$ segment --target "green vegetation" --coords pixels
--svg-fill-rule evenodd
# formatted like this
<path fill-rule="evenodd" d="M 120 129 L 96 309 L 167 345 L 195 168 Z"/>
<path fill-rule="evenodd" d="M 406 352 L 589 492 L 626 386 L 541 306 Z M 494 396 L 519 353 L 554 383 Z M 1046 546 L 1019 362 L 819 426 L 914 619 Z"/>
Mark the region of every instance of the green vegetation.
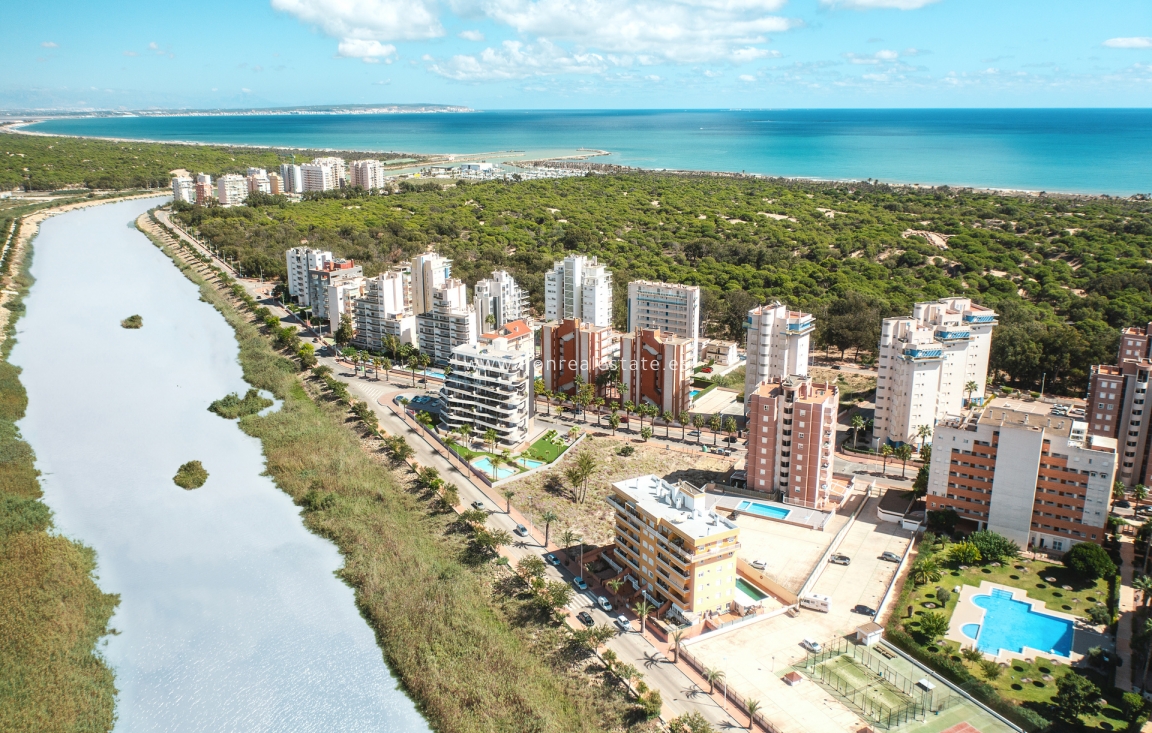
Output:
<path fill-rule="evenodd" d="M 244 397 L 240 398 L 237 393 L 232 393 L 211 403 L 208 410 L 226 419 L 234 419 L 257 413 L 262 410 L 273 405 L 274 401 L 260 396 L 259 391 L 253 388 L 248 390 Z"/>
<path fill-rule="evenodd" d="M 200 462 L 194 460 L 181 465 L 173 479 L 174 483 L 187 490 L 197 489 L 203 486 L 209 475 Z"/>
<path fill-rule="evenodd" d="M 497 267 L 509 270 L 529 292 L 531 305 L 542 311 L 544 274 L 555 261 L 572 252 L 596 255 L 611 268 L 617 283 L 643 278 L 702 286 L 705 332 L 742 340 L 746 310 L 758 303 L 777 298 L 817 314 L 817 344 L 859 355 L 876 348 L 881 316 L 908 314 L 914 301 L 966 294 L 1000 312 L 991 368 L 1016 386 L 1036 390 L 1046 372 L 1047 389 L 1082 394 L 1090 365 L 1113 358 L 1120 327 L 1152 320 L 1152 204 L 1141 201 L 1006 196 L 948 189 L 912 190 L 863 183 L 843 184 L 642 174 L 507 183 L 460 184 L 449 189 L 358 199 L 355 208 L 336 198 L 280 207 L 213 209 L 187 207 L 179 216 L 247 270 L 284 275 L 283 251 L 306 238 L 311 244 L 360 261 L 368 275 L 384 270 L 431 245 L 454 261 L 454 274 L 471 285 Z M 948 234 L 948 249 L 939 249 L 917 235 L 902 236 L 912 230 Z M 621 327 L 626 316 L 626 288 L 617 287 L 614 311 Z"/>
<path fill-rule="evenodd" d="M 550 464 L 559 458 L 567 449 L 567 445 L 562 439 L 558 439 L 555 431 L 548 431 L 545 435 L 533 443 L 523 455 L 526 457 L 543 461 Z"/>
<path fill-rule="evenodd" d="M 40 501 L 41 492 L 31 447 L 22 440 L 15 423 L 24 416 L 28 398 L 19 379 L 20 370 L 6 360 L 15 343 L 16 321 L 23 312 L 23 298 L 32 282 L 27 269 L 32 255 L 29 247 L 10 286 L 19 294 L 5 306 L 12 312 L 0 352 L 0 499 L 0 731 L 93 732 L 111 731 L 115 717 L 115 691 L 113 674 L 95 648 L 99 639 L 110 631 L 107 625 L 119 600 L 116 595 L 102 593 L 93 580 L 96 559 L 93 551 L 52 531 L 51 511 Z M 13 263 L 6 257 L 3 270 L 7 271 Z"/>
<path fill-rule="evenodd" d="M 127 329 L 138 329 L 142 328 L 143 322 L 141 315 L 133 315 L 121 321 L 121 327 Z"/>
<path fill-rule="evenodd" d="M 246 147 L 133 142 L 14 134 L 5 134 L 0 139 L 0 188 L 9 189 L 17 186 L 38 191 L 81 187 L 95 189 L 168 188 L 172 170 L 183 169 L 192 173 L 205 172 L 215 177 L 228 173 L 244 173 L 249 166 L 276 168 L 282 163 L 307 161 L 316 156 L 333 155 L 330 151 L 277 150 Z M 389 158 L 398 156 L 385 153 L 367 153 L 355 157 Z"/>
<path fill-rule="evenodd" d="M 1044 601 L 1047 608 L 1088 619 L 1103 614 L 1103 623 L 1109 622 L 1109 579 L 1090 580 L 1059 564 L 1028 560 L 1010 560 L 1018 551 L 1014 544 L 994 532 L 975 532 L 962 543 L 951 543 L 927 532 L 887 629 L 887 638 L 953 681 L 962 684 L 979 699 L 1029 730 L 1044 729 L 1047 721 L 1063 717 L 1056 699 L 1058 682 L 1068 675 L 1084 675 L 1101 689 L 1109 705 L 1082 720 L 1089 729 L 1109 729 L 1120 716 L 1120 694 L 1111 684 L 1111 667 L 1101 664 L 1083 672 L 1039 658 L 1030 663 L 1015 659 L 1008 669 L 991 664 L 978 651 L 959 649 L 954 642 L 941 640 L 960 597 L 947 590 L 956 585 L 979 586 L 983 581 L 1024 589 L 1031 599 Z M 980 552 L 981 547 L 995 559 L 970 560 L 971 551 Z"/>
<path fill-rule="evenodd" d="M 1117 572 L 1117 566 L 1102 547 L 1093 543 L 1084 543 L 1076 544 L 1063 556 L 1062 560 L 1066 567 L 1081 578 L 1088 580 L 1093 580 L 1114 576 Z"/>
<path fill-rule="evenodd" d="M 260 323 L 237 308 L 257 306 L 243 293 L 227 298 L 184 265 L 185 274 L 201 285 L 202 298 L 217 308 L 236 331 L 245 380 L 285 401 L 280 410 L 265 416 L 251 415 L 240 419 L 239 428 L 263 442 L 268 474 L 297 502 L 308 507 L 302 518 L 309 530 L 332 540 L 345 556 L 340 575 L 355 591 L 357 604 L 405 690 L 413 697 L 436 731 L 518 731 L 563 732 L 647 730 L 616 684 L 604 677 L 589 675 L 588 650 L 521 586 L 510 586 L 506 566 L 492 562 L 497 547 L 512 541 L 508 533 L 477 529 L 461 532 L 462 517 L 443 510 L 443 501 L 409 473 L 393 473 L 378 450 L 381 442 L 351 419 L 346 403 L 323 389 L 322 370 L 304 384 L 298 379 L 299 365 L 281 354 L 293 353 L 291 344 L 278 354 Z M 392 436 L 383 441 L 398 468 L 412 452 L 402 437 Z"/>

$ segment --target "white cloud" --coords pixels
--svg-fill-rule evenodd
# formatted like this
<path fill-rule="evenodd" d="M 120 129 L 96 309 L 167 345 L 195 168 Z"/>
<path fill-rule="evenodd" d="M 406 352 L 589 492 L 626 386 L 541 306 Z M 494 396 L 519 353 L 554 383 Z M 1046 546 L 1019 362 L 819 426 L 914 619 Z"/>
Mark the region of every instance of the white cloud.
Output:
<path fill-rule="evenodd" d="M 1117 37 L 1105 41 L 1103 45 L 1110 48 L 1135 49 L 1152 48 L 1152 37 Z"/>
<path fill-rule="evenodd" d="M 703 75 L 708 78 L 714 78 L 722 76 L 723 72 L 711 70 L 704 70 Z"/>
<path fill-rule="evenodd" d="M 609 67 L 610 62 L 600 55 L 592 53 L 580 53 L 572 54 L 545 39 L 533 44 L 524 44 L 518 41 L 504 41 L 499 49 L 489 48 L 476 55 L 458 55 L 443 63 L 437 62 L 429 66 L 429 70 L 446 77 L 461 81 L 506 80 L 565 73 L 586 74 L 600 74 Z"/>
<path fill-rule="evenodd" d="M 390 57 L 396 53 L 396 47 L 391 44 L 383 44 L 375 40 L 345 39 L 338 44 L 338 56 L 352 58 L 358 58 L 367 63 L 377 63 L 383 58 Z"/>
<path fill-rule="evenodd" d="M 459 33 L 458 36 L 466 40 L 477 42 L 481 42 L 485 40 L 485 36 L 481 31 L 475 30 L 466 30 Z"/>
<path fill-rule="evenodd" d="M 158 44 L 155 42 L 150 42 L 147 47 L 151 50 L 158 50 L 159 48 Z"/>
<path fill-rule="evenodd" d="M 41 42 L 41 46 L 45 48 L 58 48 L 58 44 L 51 41 Z"/>
<path fill-rule="evenodd" d="M 644 78 L 650 81 L 657 82 L 661 81 L 661 77 L 657 75 L 649 75 Z"/>
<path fill-rule="evenodd" d="M 732 58 L 738 51 L 747 57 L 750 47 L 767 42 L 767 34 L 785 31 L 798 23 L 772 14 L 784 6 L 785 0 L 577 0 L 450 0 L 455 10 L 463 14 L 482 15 L 508 26 L 520 34 L 554 42 L 570 42 L 581 48 L 616 55 L 634 55 L 644 63 L 695 63 Z M 753 49 L 766 55 L 764 49 Z"/>
<path fill-rule="evenodd" d="M 843 54 L 852 64 L 872 65 L 896 61 L 900 56 L 897 52 L 889 50 L 882 50 L 872 54 L 866 55 L 862 55 L 851 53 Z"/>
<path fill-rule="evenodd" d="M 881 73 L 877 74 L 873 73 L 871 74 L 864 74 L 863 78 L 867 80 L 881 82 L 886 82 L 888 79 L 888 75 Z"/>
<path fill-rule="evenodd" d="M 859 10 L 878 9 L 914 10 L 938 1 L 936 0 L 821 0 L 821 4 Z"/>
<path fill-rule="evenodd" d="M 302 21 L 318 27 L 328 36 L 341 39 L 344 44 L 350 41 L 378 41 L 421 40 L 443 36 L 444 30 L 434 10 L 433 0 L 270 0 L 273 9 L 294 15 Z"/>
<path fill-rule="evenodd" d="M 129 57 L 134 57 L 139 55 L 136 52 L 132 51 L 125 51 L 124 50 L 123 55 Z"/>
<path fill-rule="evenodd" d="M 747 74 L 739 75 L 739 80 L 746 82 L 752 82 L 756 80 L 755 76 Z"/>

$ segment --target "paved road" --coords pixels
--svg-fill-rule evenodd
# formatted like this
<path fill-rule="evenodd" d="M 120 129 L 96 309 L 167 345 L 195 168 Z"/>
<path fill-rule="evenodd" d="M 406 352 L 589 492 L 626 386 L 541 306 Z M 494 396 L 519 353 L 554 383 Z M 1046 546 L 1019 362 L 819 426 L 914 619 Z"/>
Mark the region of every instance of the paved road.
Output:
<path fill-rule="evenodd" d="M 390 434 L 404 436 L 414 451 L 413 460 L 422 465 L 436 468 L 443 479 L 457 486 L 462 505 L 481 502 L 489 513 L 486 526 L 514 532 L 518 519 L 505 511 L 505 503 L 487 494 L 437 450 L 415 429 L 411 427 L 387 407 L 388 401 L 397 394 L 434 393 L 403 379 L 392 380 L 358 376 L 352 367 L 331 357 L 318 357 L 319 362 L 330 367 L 335 377 L 348 384 L 350 393 L 370 405 L 378 417 L 382 428 Z M 718 729 L 743 728 L 710 697 L 638 632 L 619 633 L 606 644 L 622 661 L 633 665 L 644 674 L 644 679 L 649 686 L 660 690 L 664 704 L 663 715 L 668 718 L 697 710 Z M 533 554 L 541 556 L 546 553 L 542 533 L 525 521 L 530 535 L 503 549 L 513 567 L 523 557 Z M 597 624 L 612 625 L 612 617 L 595 606 L 595 596 L 589 592 L 577 592 L 569 606 L 572 614 L 587 609 Z M 303 329 L 303 325 L 271 299 L 263 298 L 262 303 L 283 320 Z M 552 580 L 571 583 L 573 576 L 565 567 L 555 567 L 549 564 L 545 573 Z M 248 292 L 259 299 L 268 284 L 250 280 L 239 280 Z M 195 241 L 173 226 L 174 231 L 206 253 Z M 172 227 L 165 212 L 157 211 L 158 219 Z"/>

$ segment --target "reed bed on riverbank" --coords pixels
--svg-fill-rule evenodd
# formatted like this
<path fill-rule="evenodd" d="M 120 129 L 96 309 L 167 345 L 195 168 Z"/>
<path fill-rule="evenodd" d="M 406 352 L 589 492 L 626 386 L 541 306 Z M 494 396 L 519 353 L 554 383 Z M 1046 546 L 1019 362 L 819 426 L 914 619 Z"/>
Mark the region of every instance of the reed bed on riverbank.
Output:
<path fill-rule="evenodd" d="M 236 331 L 246 381 L 284 400 L 281 409 L 269 415 L 241 417 L 240 428 L 262 440 L 269 474 L 301 506 L 307 496 L 324 495 L 323 507 L 306 511 L 305 522 L 309 529 L 334 541 L 346 559 L 341 576 L 355 591 L 357 603 L 403 686 L 420 707 L 435 730 L 468 733 L 484 731 L 531 731 L 565 733 L 624 730 L 634 708 L 613 688 L 586 674 L 573 672 L 559 649 L 556 628 L 519 621 L 508 604 L 496 602 L 491 589 L 492 570 L 489 565 L 469 563 L 465 537 L 453 532 L 453 517 L 429 511 L 428 504 L 407 491 L 383 462 L 364 451 L 343 403 L 312 399 L 300 381 L 296 364 L 273 350 L 271 339 L 224 295 L 185 265 L 180 269 L 201 286 L 202 298 L 220 311 Z"/>
<path fill-rule="evenodd" d="M 31 249 L 29 245 L 12 285 L 19 293 L 7 306 L 11 313 L 0 361 L 0 731 L 87 732 L 110 731 L 115 720 L 115 691 L 113 675 L 95 648 L 104 633 L 119 597 L 101 592 L 94 582 L 95 555 L 91 549 L 47 531 L 52 527 L 50 510 L 39 500 L 42 495 L 31 447 L 22 440 L 14 423 L 24 415 L 28 398 L 19 379 L 20 370 L 7 361 L 14 341 L 16 319 L 23 313 L 22 299 L 32 282 L 28 269 Z"/>

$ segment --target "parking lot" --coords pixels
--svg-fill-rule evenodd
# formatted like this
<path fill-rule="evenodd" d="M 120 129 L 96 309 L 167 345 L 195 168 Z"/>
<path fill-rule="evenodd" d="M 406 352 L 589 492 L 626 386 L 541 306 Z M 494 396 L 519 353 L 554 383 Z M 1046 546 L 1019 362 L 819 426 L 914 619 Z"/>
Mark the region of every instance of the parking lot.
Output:
<path fill-rule="evenodd" d="M 809 682 L 791 688 L 779 679 L 791 665 L 804 659 L 803 639 L 810 638 L 822 643 L 850 632 L 872 619 L 851 611 L 858 604 L 877 607 L 896 571 L 897 564 L 878 559 L 885 550 L 903 556 L 913 535 L 895 524 L 878 522 L 875 512 L 878 498 L 870 498 L 837 550 L 851 558 L 849 566 L 827 564 L 812 592 L 832 597 L 832 609 L 828 614 L 804 609 L 794 619 L 784 614 L 689 646 L 690 653 L 704 665 L 724 670 L 735 694 L 760 700 L 766 716 L 784 732 L 842 733 L 858 722 L 855 714 L 819 685 Z M 793 544 L 776 544 L 776 556 L 792 553 Z"/>

